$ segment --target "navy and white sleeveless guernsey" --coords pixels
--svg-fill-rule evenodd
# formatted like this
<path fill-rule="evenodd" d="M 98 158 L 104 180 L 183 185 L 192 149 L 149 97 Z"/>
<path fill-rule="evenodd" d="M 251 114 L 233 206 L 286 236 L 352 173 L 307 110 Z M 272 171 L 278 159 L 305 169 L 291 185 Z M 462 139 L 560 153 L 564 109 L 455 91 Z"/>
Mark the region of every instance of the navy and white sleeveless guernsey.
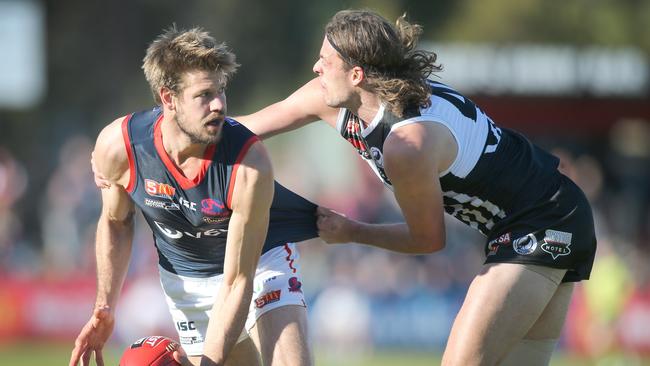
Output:
<path fill-rule="evenodd" d="M 222 129 L 222 137 L 217 144 L 209 145 L 205 152 L 205 162 L 196 178 L 191 180 L 182 175 L 172 162 L 163 147 L 160 126 L 163 111 L 157 107 L 148 111 L 131 114 L 123 119 L 122 130 L 129 160 L 130 180 L 126 189 L 135 203 L 140 209 L 153 232 L 154 240 L 158 253 L 160 266 L 169 272 L 190 277 L 206 277 L 223 273 L 223 267 L 233 188 L 238 167 L 249 148 L 258 138 L 248 128 L 227 117 Z M 263 253 L 275 247 L 316 237 L 317 233 L 315 212 L 316 205 L 288 190 L 276 182 L 267 237 L 263 249 Z"/>
<path fill-rule="evenodd" d="M 429 80 L 431 94 L 429 106 L 407 106 L 401 119 L 382 106 L 373 120 L 364 128 L 359 118 L 347 109 L 341 109 L 337 121 L 337 128 L 341 135 L 350 142 L 388 188 L 392 189 L 392 185 L 383 168 L 383 144 L 389 134 L 398 127 L 413 123 L 440 123 L 448 128 L 457 142 L 458 150 L 456 159 L 446 171 L 440 174 L 440 178 L 445 212 L 487 236 L 486 248 L 487 262 L 533 263 L 551 267 L 569 269 L 563 281 L 575 281 L 588 278 L 595 253 L 596 245 L 591 209 L 584 195 L 577 186 L 557 170 L 559 162 L 557 158 L 534 145 L 523 136 L 514 131 L 499 127 L 479 108 L 470 100 L 446 85 Z"/>

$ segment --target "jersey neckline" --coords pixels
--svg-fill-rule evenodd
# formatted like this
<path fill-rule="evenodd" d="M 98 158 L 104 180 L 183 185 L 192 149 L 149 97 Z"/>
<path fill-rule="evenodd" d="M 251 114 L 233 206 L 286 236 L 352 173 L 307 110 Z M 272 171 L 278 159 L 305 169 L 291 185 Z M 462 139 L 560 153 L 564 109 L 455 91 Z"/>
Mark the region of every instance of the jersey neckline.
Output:
<path fill-rule="evenodd" d="M 164 165 L 178 183 L 182 189 L 189 189 L 198 185 L 202 182 L 211 163 L 217 144 L 209 144 L 205 150 L 201 167 L 195 176 L 191 178 L 185 176 L 184 174 L 171 159 L 164 147 L 162 132 L 160 127 L 164 114 L 161 114 L 158 118 L 154 125 L 154 144 L 157 152 Z"/>

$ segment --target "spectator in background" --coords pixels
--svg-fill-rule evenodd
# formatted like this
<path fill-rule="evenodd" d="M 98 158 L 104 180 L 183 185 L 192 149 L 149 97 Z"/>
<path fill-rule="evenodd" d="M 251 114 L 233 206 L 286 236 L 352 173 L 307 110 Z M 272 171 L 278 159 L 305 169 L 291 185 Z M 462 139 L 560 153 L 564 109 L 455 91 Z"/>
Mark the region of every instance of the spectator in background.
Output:
<path fill-rule="evenodd" d="M 45 266 L 45 270 L 50 277 L 65 277 L 70 275 L 82 273 L 90 274 L 94 272 L 92 246 L 96 224 L 93 218 L 99 215 L 99 193 L 92 183 L 91 173 L 88 168 L 87 156 L 92 150 L 92 143 L 89 138 L 76 134 L 65 141 L 59 153 L 58 164 L 46 187 L 45 206 L 40 212 L 42 227 L 43 255 Z"/>
<path fill-rule="evenodd" d="M 633 287 L 631 280 L 632 276 L 621 254 L 630 244 L 620 237 L 613 236 L 603 212 L 601 198 L 604 179 L 601 165 L 588 153 L 573 153 L 570 148 L 558 147 L 551 150 L 560 160 L 559 170 L 577 183 L 584 191 L 595 209 L 595 221 L 599 239 L 599 250 L 595 259 L 590 281 L 582 283 L 577 287 L 570 309 L 565 342 L 573 350 L 593 360 L 598 360 L 620 349 L 619 339 L 613 330 L 617 328 L 625 305 L 629 298 Z"/>
<path fill-rule="evenodd" d="M 29 274 L 33 273 L 32 269 L 37 268 L 40 261 L 32 247 L 23 241 L 23 224 L 16 213 L 15 203 L 20 200 L 27 188 L 28 178 L 26 171 L 21 163 L 4 147 L 0 146 L 0 273 L 5 272 Z"/>
<path fill-rule="evenodd" d="M 648 253 L 650 233 L 647 223 L 649 218 L 650 188 L 650 121 L 622 119 L 613 126 L 610 133 L 610 145 L 611 153 L 608 157 L 608 168 L 613 172 L 617 178 L 615 194 L 610 197 L 609 205 L 616 214 L 610 217 L 614 224 L 617 232 L 623 236 L 626 242 L 630 242 L 635 246 L 644 246 L 644 253 Z"/>

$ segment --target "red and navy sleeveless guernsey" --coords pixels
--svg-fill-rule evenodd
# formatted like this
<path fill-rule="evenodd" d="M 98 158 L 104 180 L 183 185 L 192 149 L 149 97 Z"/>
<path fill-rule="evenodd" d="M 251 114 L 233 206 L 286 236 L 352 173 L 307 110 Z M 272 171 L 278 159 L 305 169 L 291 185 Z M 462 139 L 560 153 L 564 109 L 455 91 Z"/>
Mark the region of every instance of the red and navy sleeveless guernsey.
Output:
<path fill-rule="evenodd" d="M 186 178 L 173 163 L 163 147 L 160 125 L 163 115 L 160 107 L 151 110 L 132 114 L 123 119 L 122 129 L 129 161 L 130 179 L 126 190 L 139 208 L 153 232 L 154 242 L 158 252 L 160 266 L 169 272 L 192 277 L 205 277 L 223 273 L 223 267 L 234 183 L 239 164 L 252 144 L 259 140 L 251 131 L 231 118 L 226 118 L 222 130 L 222 137 L 217 144 L 209 145 L 205 152 L 204 163 L 195 179 Z M 267 237 L 264 245 L 263 252 L 290 242 L 295 242 L 317 237 L 315 212 L 316 205 L 276 183 Z"/>

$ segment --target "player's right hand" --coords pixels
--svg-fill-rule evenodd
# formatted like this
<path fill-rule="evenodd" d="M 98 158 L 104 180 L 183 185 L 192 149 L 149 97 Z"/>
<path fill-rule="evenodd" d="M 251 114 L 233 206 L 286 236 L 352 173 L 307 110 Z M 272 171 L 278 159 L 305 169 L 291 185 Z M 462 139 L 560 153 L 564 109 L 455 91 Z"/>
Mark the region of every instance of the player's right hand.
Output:
<path fill-rule="evenodd" d="M 183 348 L 180 346 L 173 352 L 173 356 L 174 360 L 183 366 L 193 366 L 193 365 L 189 360 L 186 353 Z"/>
<path fill-rule="evenodd" d="M 320 206 L 317 209 L 317 225 L 319 237 L 328 244 L 339 243 L 344 243 L 352 241 L 351 233 L 355 230 L 353 226 L 357 224 L 355 221 L 348 218 L 343 214 L 327 208 Z"/>
<path fill-rule="evenodd" d="M 97 187 L 101 189 L 107 188 L 111 188 L 111 184 L 109 180 L 98 171 L 95 163 L 94 154 L 94 149 L 91 154 L 91 165 L 94 176 L 94 181 Z"/>
<path fill-rule="evenodd" d="M 105 344 L 113 331 L 115 319 L 110 307 L 106 306 L 100 306 L 95 309 L 90 319 L 82 329 L 75 342 L 75 346 L 71 355 L 69 366 L 77 366 L 80 360 L 83 366 L 89 366 L 91 357 L 93 352 L 95 353 L 95 361 L 97 366 L 104 366 L 104 362 L 102 350 Z"/>

